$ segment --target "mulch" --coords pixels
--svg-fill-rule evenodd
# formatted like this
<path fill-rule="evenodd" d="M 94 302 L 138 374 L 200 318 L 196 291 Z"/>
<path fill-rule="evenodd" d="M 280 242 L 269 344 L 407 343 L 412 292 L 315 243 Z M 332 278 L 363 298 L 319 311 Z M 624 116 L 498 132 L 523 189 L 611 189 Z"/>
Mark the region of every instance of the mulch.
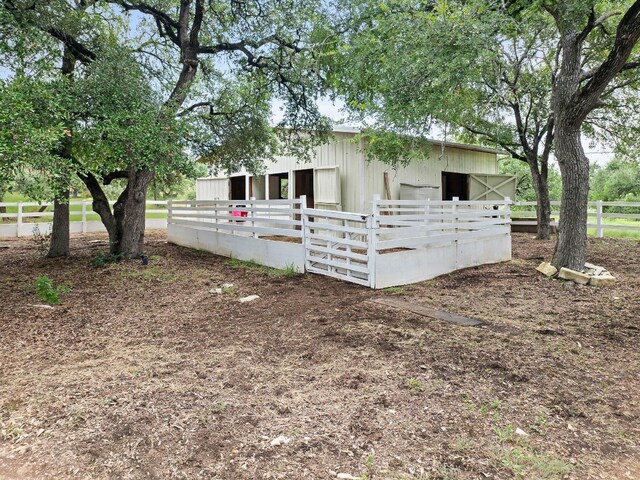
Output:
<path fill-rule="evenodd" d="M 620 239 L 590 239 L 588 260 L 609 269 L 620 281 L 611 288 L 584 287 L 545 278 L 533 269 L 552 254 L 553 242 L 534 241 L 529 234 L 513 235 L 513 261 L 463 270 L 415 285 L 381 292 L 311 274 L 294 276 L 230 264 L 226 258 L 167 244 L 164 232 L 150 232 L 147 238 L 148 267 L 135 260 L 94 268 L 90 260 L 104 248 L 99 233 L 72 237 L 73 257 L 54 260 L 40 257 L 28 239 L 4 240 L 0 255 L 0 479 L 329 479 L 343 473 L 366 479 L 492 479 L 533 478 L 610 479 L 640 478 L 640 293 L 640 242 Z M 492 328 L 463 327 L 371 301 L 390 296 L 414 305 L 480 320 Z M 52 310 L 33 306 L 43 303 L 33 289 L 39 274 L 71 289 Z M 235 287 L 222 295 L 210 291 L 229 282 Z M 258 294 L 260 299 L 240 305 L 238 298 Z"/>

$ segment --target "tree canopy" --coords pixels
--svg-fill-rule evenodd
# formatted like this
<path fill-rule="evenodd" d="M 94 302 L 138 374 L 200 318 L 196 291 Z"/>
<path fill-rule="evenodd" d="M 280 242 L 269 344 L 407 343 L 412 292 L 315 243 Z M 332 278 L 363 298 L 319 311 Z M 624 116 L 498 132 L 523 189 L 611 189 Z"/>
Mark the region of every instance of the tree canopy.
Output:
<path fill-rule="evenodd" d="M 547 182 L 549 157 L 553 153 L 558 159 L 564 181 L 563 203 L 558 248 L 553 262 L 558 265 L 581 269 L 586 255 L 586 204 L 588 193 L 589 163 L 582 149 L 581 135 L 603 144 L 630 145 L 639 127 L 636 106 L 640 78 L 635 70 L 640 66 L 636 46 L 640 32 L 640 3 L 586 0 L 558 1 L 513 0 L 505 2 L 482 0 L 438 0 L 426 2 L 354 0 L 342 8 L 335 41 L 328 42 L 324 52 L 330 80 L 339 94 L 343 95 L 353 116 L 384 130 L 419 136 L 438 124 L 459 138 L 501 147 L 514 157 L 528 162 L 538 196 L 538 212 L 544 211 L 547 224 L 550 214 Z"/>

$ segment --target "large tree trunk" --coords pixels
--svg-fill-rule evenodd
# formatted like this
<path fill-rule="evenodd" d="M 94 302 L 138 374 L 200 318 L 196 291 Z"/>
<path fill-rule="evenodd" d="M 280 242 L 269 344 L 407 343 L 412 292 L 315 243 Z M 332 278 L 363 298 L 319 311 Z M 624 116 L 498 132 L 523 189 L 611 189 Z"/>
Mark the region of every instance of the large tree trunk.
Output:
<path fill-rule="evenodd" d="M 558 239 L 552 262 L 557 268 L 564 267 L 579 271 L 583 269 L 586 261 L 587 243 L 587 217 L 589 182 L 589 163 L 582 147 L 579 128 L 559 125 L 556 131 L 555 148 L 563 180 Z"/>
<path fill-rule="evenodd" d="M 54 212 L 50 246 L 47 257 L 55 257 L 66 256 L 70 254 L 69 241 L 69 189 L 64 187 L 63 193 L 57 195 L 54 201 Z M 75 68 L 75 59 L 69 49 L 66 45 L 63 50 L 63 57 L 61 69 L 62 74 L 71 79 Z M 72 159 L 72 141 L 71 134 L 63 138 L 59 154 L 63 158 Z M 70 133 L 72 129 L 72 125 L 66 125 Z M 62 182 L 67 183 L 68 178 L 65 178 Z"/>
<path fill-rule="evenodd" d="M 127 186 L 121 194 L 111 210 L 108 200 L 97 179 L 92 174 L 84 175 L 79 175 L 91 193 L 93 200 L 92 206 L 94 211 L 99 214 L 104 225 L 109 235 L 110 245 L 110 254 L 121 255 L 125 258 L 129 259 L 138 257 L 143 253 L 146 205 L 146 195 L 148 187 L 154 176 L 149 170 L 143 170 L 137 171 L 131 170 L 125 173 L 128 179 Z"/>
<path fill-rule="evenodd" d="M 65 256 L 69 255 L 70 250 L 69 231 L 69 190 L 57 196 L 54 201 L 54 213 L 51 237 L 49 248 L 47 256 L 51 258 Z"/>
<path fill-rule="evenodd" d="M 550 239 L 551 229 L 550 223 L 551 221 L 551 208 L 548 187 L 548 170 L 543 166 L 542 170 L 539 169 L 537 157 L 528 160 L 532 177 L 532 182 L 536 196 L 537 228 L 537 232 L 536 239 L 545 240 Z"/>
<path fill-rule="evenodd" d="M 140 170 L 142 171 L 129 172 L 129 179 L 127 187 L 114 207 L 114 214 L 116 218 L 120 233 L 118 253 L 122 254 L 127 259 L 139 257 L 143 253 L 144 243 L 145 220 L 146 204 L 146 195 L 148 187 L 153 178 L 153 173 L 147 170 Z"/>

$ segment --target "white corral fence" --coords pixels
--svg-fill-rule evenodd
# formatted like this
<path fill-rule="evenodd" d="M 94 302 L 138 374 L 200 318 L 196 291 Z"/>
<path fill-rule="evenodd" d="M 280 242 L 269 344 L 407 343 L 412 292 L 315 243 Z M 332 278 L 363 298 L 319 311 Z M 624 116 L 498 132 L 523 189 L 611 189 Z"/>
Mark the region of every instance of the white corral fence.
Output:
<path fill-rule="evenodd" d="M 384 201 L 374 197 L 372 213 L 351 213 L 305 208 L 306 198 L 293 200 L 262 200 L 169 202 L 168 239 L 174 243 L 244 260 L 250 260 L 275 268 L 293 267 L 299 271 L 308 271 L 375 288 L 383 288 L 426 280 L 461 268 L 509 260 L 511 256 L 510 217 L 509 202 L 469 201 Z"/>
<path fill-rule="evenodd" d="M 0 237 L 25 237 L 32 236 L 36 227 L 43 235 L 51 230 L 53 214 L 51 208 L 54 203 L 18 202 L 0 202 L 0 207 L 4 207 L 6 213 L 0 212 Z M 92 211 L 91 201 L 87 200 L 80 201 L 69 201 L 71 218 L 70 227 L 70 233 L 81 233 L 106 231 L 98 216 Z M 167 227 L 166 213 L 167 201 L 146 201 L 146 214 L 163 218 L 146 217 L 146 228 L 163 229 Z M 110 202 L 111 206 L 116 202 Z M 39 211 L 44 208 L 48 210 Z"/>
<path fill-rule="evenodd" d="M 592 201 L 588 203 L 588 221 L 587 226 L 595 230 L 595 234 L 602 239 L 606 234 L 606 230 L 614 230 L 640 233 L 640 202 L 616 202 Z M 512 205 L 517 208 L 512 212 L 514 217 L 513 221 L 513 225 L 537 225 L 536 216 L 536 202 L 516 202 Z M 560 201 L 553 201 L 551 202 L 552 212 L 552 226 L 557 226 L 560 212 Z M 525 210 L 520 207 L 532 207 Z"/>
<path fill-rule="evenodd" d="M 276 268 L 284 268 L 292 266 L 299 271 L 304 271 L 304 247 L 302 241 L 302 202 L 307 201 L 303 198 L 290 200 L 253 200 L 231 201 L 225 200 L 169 201 L 168 240 L 176 244 L 212 252 L 217 254 L 242 260 L 252 260 L 264 265 Z"/>

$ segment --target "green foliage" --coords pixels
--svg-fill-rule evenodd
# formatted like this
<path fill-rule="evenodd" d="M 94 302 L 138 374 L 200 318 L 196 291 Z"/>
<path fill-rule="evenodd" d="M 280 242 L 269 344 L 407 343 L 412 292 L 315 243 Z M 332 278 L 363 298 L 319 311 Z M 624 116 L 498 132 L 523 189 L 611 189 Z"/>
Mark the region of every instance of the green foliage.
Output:
<path fill-rule="evenodd" d="M 536 201 L 536 193 L 533 186 L 530 169 L 528 164 L 516 159 L 509 158 L 499 161 L 499 173 L 504 174 L 517 175 L 516 196 L 516 201 Z M 554 165 L 550 165 L 548 172 L 548 180 L 549 196 L 551 201 L 560 201 L 562 192 L 562 183 L 559 171 L 554 168 Z"/>
<path fill-rule="evenodd" d="M 424 389 L 424 386 L 421 381 L 415 378 L 411 378 L 408 383 L 410 389 L 413 394 L 417 394 L 421 393 Z"/>
<path fill-rule="evenodd" d="M 292 277 L 298 275 L 299 273 L 296 267 L 292 264 L 283 269 L 274 268 L 263 265 L 251 260 L 247 261 L 234 258 L 230 258 L 227 262 L 228 265 L 234 268 L 244 268 L 258 270 L 273 276 L 277 276 Z"/>
<path fill-rule="evenodd" d="M 69 187 L 64 180 L 71 168 L 69 162 L 57 154 L 61 147 L 63 138 L 70 133 L 64 126 L 69 99 L 64 81 L 60 78 L 48 81 L 35 80 L 19 75 L 10 80 L 0 79 L 0 185 L 6 189 L 16 181 L 22 185 L 22 191 L 32 198 L 38 200 L 46 200 L 51 189 L 59 190 Z"/>
<path fill-rule="evenodd" d="M 596 166 L 592 173 L 591 182 L 591 196 L 592 200 L 614 201 L 640 202 L 640 161 L 616 157 L 603 167 Z"/>
<path fill-rule="evenodd" d="M 136 170 L 145 169 L 153 171 L 156 179 L 160 182 L 168 180 L 177 174 L 195 175 L 193 164 L 185 154 L 184 136 L 187 128 L 186 124 L 169 115 L 162 115 L 162 101 L 152 89 L 140 66 L 126 50 L 116 45 L 103 50 L 102 56 L 87 67 L 86 77 L 75 82 L 74 89 L 78 115 L 82 120 L 74 135 L 74 149 L 77 158 L 82 159 L 84 169 L 101 176 L 114 171 L 132 169 Z"/>
<path fill-rule="evenodd" d="M 41 276 L 37 277 L 35 287 L 37 293 L 41 300 L 51 305 L 54 305 L 60 303 L 60 294 L 65 294 L 70 293 L 71 289 L 63 285 L 54 286 L 53 282 L 46 274 Z"/>
<path fill-rule="evenodd" d="M 107 266 L 107 265 L 116 263 L 124 259 L 122 254 L 114 254 L 108 253 L 100 252 L 94 256 L 91 261 L 91 265 L 97 268 L 101 268 Z"/>

